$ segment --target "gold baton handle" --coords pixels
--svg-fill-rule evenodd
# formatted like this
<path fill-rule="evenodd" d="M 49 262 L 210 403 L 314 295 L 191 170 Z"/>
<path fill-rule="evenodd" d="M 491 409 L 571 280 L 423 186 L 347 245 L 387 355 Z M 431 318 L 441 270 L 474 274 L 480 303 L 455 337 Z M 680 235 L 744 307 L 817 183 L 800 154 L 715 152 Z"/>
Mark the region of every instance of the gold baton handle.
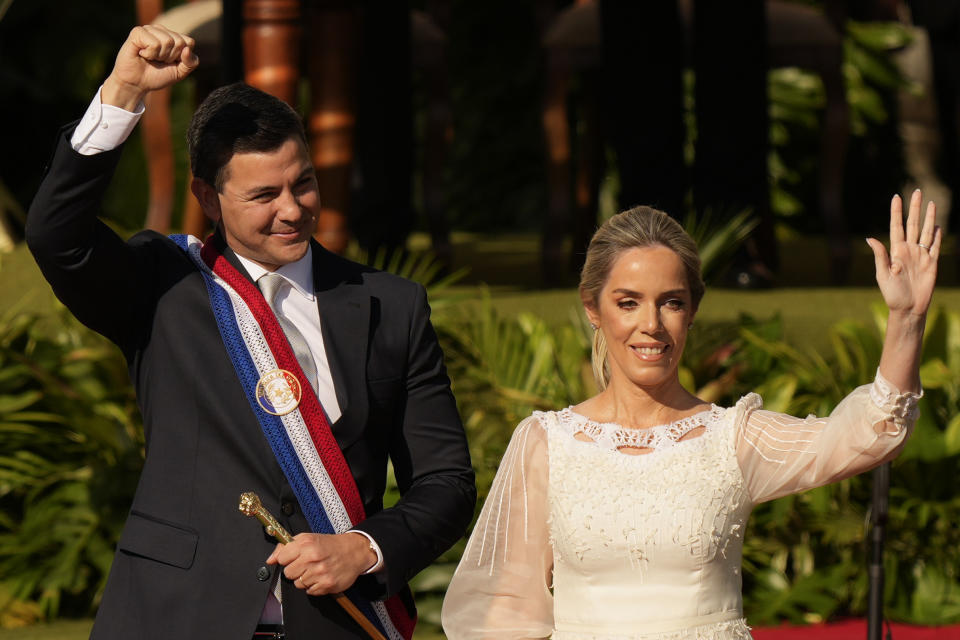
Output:
<path fill-rule="evenodd" d="M 262 504 L 256 493 L 246 492 L 240 495 L 239 510 L 245 515 L 257 518 L 263 525 L 267 534 L 273 536 L 280 544 L 286 544 L 292 541 L 293 537 L 276 519 Z M 357 608 L 343 593 L 330 594 L 336 601 L 367 633 L 374 640 L 387 640 L 380 632 Z"/>

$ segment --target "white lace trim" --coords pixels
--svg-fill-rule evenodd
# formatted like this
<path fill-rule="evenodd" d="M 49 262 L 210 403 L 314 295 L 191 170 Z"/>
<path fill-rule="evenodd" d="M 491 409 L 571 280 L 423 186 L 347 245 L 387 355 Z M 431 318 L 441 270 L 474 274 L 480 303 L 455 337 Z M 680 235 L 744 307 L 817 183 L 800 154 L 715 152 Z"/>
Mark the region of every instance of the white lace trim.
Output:
<path fill-rule="evenodd" d="M 870 389 L 870 397 L 876 407 L 888 414 L 896 425 L 901 428 L 916 421 L 919 414 L 918 407 L 918 401 L 923 395 L 922 388 L 919 394 L 911 392 L 901 392 L 882 376 L 878 368 L 873 384 Z"/>
<path fill-rule="evenodd" d="M 694 429 L 702 427 L 708 430 L 722 419 L 726 410 L 711 404 L 711 408 L 673 422 L 642 429 L 626 428 L 616 423 L 595 421 L 575 412 L 569 407 L 554 413 L 558 424 L 566 432 L 571 435 L 582 433 L 603 449 L 618 450 L 625 447 L 661 450 L 675 445 Z"/>
<path fill-rule="evenodd" d="M 555 631 L 552 636 L 552 640 L 752 640 L 749 627 L 743 618 L 735 619 L 666 632 L 654 633 L 615 634 L 593 633 L 586 634 L 576 631 Z"/>

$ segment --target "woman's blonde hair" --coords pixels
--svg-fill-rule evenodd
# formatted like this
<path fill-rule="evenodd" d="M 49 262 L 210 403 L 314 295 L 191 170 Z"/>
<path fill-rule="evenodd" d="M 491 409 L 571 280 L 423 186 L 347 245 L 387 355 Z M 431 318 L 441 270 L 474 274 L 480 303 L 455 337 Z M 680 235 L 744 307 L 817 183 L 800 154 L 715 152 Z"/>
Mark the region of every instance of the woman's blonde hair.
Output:
<path fill-rule="evenodd" d="M 594 309 L 598 308 L 600 293 L 608 278 L 611 268 L 622 251 L 658 245 L 670 249 L 679 257 L 685 268 L 693 311 L 697 310 L 705 289 L 701 274 L 701 264 L 696 244 L 679 223 L 663 212 L 646 206 L 638 206 L 622 212 L 610 218 L 596 231 L 588 247 L 585 263 L 582 269 L 579 292 L 584 305 Z M 596 329 L 593 338 L 592 362 L 594 377 L 601 391 L 609 384 L 609 366 L 607 362 L 607 348 L 602 331 Z"/>

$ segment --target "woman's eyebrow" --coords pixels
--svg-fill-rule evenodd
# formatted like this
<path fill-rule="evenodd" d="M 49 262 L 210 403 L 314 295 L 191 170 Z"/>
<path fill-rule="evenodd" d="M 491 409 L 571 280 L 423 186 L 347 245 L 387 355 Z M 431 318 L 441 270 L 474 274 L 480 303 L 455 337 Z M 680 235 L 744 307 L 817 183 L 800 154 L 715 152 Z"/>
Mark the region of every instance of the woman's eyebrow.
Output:
<path fill-rule="evenodd" d="M 621 294 L 633 297 L 642 297 L 643 294 L 639 292 L 625 288 L 619 288 L 612 291 L 615 294 Z M 667 296 L 680 295 L 688 293 L 687 288 L 679 288 L 661 292 L 657 296 Z"/>

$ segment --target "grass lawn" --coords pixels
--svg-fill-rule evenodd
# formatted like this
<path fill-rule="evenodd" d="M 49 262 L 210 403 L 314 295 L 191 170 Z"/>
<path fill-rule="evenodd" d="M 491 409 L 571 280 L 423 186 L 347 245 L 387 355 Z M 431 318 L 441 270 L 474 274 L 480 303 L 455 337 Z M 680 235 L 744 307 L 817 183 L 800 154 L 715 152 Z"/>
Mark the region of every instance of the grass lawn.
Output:
<path fill-rule="evenodd" d="M 49 624 L 43 624 L 20 628 L 4 630 L 0 628 L 0 640 L 87 640 L 94 620 L 80 620 L 59 621 Z"/>
<path fill-rule="evenodd" d="M 743 313 L 763 320 L 779 313 L 783 317 L 785 338 L 790 344 L 803 348 L 823 349 L 829 346 L 828 329 L 839 320 L 850 319 L 872 326 L 873 320 L 871 305 L 882 304 L 882 298 L 875 287 L 851 287 L 847 288 L 798 288 L 755 291 L 708 288 L 698 313 L 693 331 L 712 321 L 734 321 Z M 572 313 L 578 313 L 581 307 L 577 292 L 568 289 L 534 292 L 491 291 L 496 309 L 505 314 L 532 312 L 552 324 L 567 323 Z M 934 296 L 933 306 L 953 310 L 960 310 L 960 288 L 938 288 Z"/>

